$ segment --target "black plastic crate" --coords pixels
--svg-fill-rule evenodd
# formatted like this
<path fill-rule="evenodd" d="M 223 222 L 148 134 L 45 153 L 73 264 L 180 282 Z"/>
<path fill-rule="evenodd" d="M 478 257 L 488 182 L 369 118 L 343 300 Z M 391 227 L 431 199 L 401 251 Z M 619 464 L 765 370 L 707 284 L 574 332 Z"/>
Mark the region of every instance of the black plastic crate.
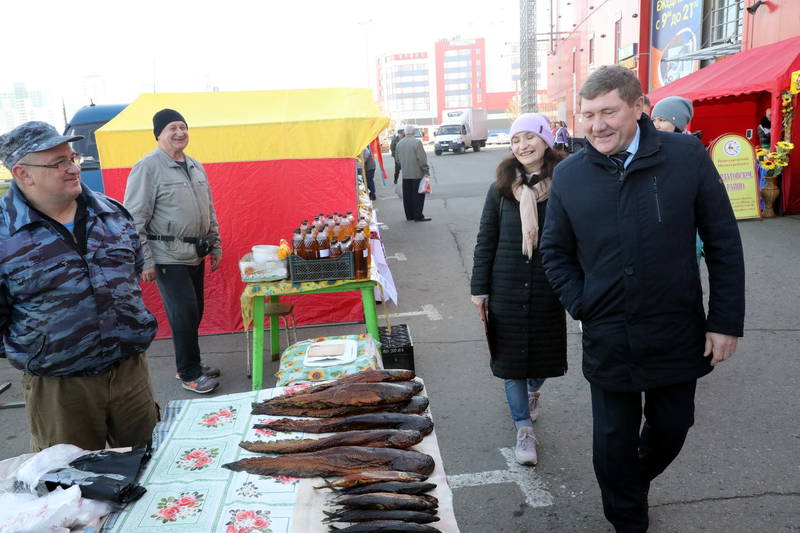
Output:
<path fill-rule="evenodd" d="M 384 368 L 395 369 L 402 369 L 415 370 L 413 344 L 410 331 L 409 326 L 405 324 L 392 325 L 391 334 L 389 334 L 386 327 L 379 327 L 379 332 L 383 364 Z"/>
<path fill-rule="evenodd" d="M 289 256 L 289 271 L 291 282 L 321 281 L 347 279 L 354 279 L 354 266 L 353 251 L 343 252 L 342 256 L 332 259 L 327 259 L 305 260 L 294 254 Z"/>

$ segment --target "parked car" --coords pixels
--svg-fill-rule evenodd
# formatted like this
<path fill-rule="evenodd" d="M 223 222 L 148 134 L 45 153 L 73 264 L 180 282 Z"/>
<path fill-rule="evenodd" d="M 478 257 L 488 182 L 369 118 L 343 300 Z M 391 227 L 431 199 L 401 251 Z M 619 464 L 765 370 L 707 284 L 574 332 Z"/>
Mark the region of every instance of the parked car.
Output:
<path fill-rule="evenodd" d="M 487 139 L 486 143 L 487 145 L 494 144 L 492 145 L 503 144 L 510 144 L 510 138 L 507 131 L 503 131 L 491 130 Z"/>
<path fill-rule="evenodd" d="M 439 155 L 446 151 L 451 151 L 456 154 L 463 153 L 470 148 L 477 153 L 486 143 L 488 134 L 486 110 L 481 108 L 460 109 L 445 110 L 443 114 L 443 122 L 436 131 L 434 135 L 434 154 Z"/>

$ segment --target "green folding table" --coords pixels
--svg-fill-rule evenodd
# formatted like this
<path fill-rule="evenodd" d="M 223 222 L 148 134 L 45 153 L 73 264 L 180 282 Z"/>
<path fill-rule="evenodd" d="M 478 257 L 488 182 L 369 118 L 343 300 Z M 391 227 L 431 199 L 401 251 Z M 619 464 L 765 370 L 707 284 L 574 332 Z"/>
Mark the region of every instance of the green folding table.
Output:
<path fill-rule="evenodd" d="M 294 283 L 288 280 L 282 280 L 270 282 L 247 282 L 242 301 L 243 310 L 248 304 L 247 300 L 252 300 L 253 335 L 252 344 L 252 390 L 262 389 L 263 384 L 264 330 L 265 319 L 264 312 L 264 304 L 267 297 L 271 303 L 278 303 L 280 295 L 319 294 L 360 290 L 367 332 L 377 340 L 379 339 L 377 312 L 374 293 L 374 288 L 377 284 L 376 279 L 366 279 L 362 280 L 341 280 Z M 273 315 L 270 319 L 270 350 L 274 360 L 280 355 L 280 341 L 279 318 Z"/>

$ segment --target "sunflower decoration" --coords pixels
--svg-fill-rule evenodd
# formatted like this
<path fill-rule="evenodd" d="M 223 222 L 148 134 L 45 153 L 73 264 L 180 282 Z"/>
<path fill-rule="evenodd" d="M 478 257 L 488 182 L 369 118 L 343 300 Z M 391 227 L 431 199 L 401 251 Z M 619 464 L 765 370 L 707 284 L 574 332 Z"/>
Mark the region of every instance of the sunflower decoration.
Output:
<path fill-rule="evenodd" d="M 794 148 L 794 144 L 788 141 L 779 141 L 775 146 L 774 151 L 769 151 L 763 148 L 756 149 L 756 154 L 759 166 L 764 170 L 767 177 L 776 177 L 780 175 L 782 171 L 789 163 L 789 154 Z"/>
<path fill-rule="evenodd" d="M 309 381 L 320 381 L 324 379 L 325 379 L 325 374 L 323 370 L 319 369 L 316 369 L 309 371 L 307 375 Z"/>

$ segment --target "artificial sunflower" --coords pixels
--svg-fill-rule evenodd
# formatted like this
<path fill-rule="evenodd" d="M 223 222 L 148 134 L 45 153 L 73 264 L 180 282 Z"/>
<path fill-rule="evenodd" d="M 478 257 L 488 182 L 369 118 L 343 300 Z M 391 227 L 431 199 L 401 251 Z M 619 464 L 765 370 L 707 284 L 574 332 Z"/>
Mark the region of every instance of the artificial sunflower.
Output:
<path fill-rule="evenodd" d="M 775 163 L 777 166 L 784 167 L 788 166 L 788 161 L 784 160 L 779 160 Z"/>
<path fill-rule="evenodd" d="M 782 93 L 782 103 L 785 107 L 786 106 L 790 104 L 792 99 L 791 95 L 787 92 Z"/>
<path fill-rule="evenodd" d="M 768 150 L 767 150 L 763 148 L 758 148 L 755 153 L 756 153 L 756 156 L 760 158 L 768 154 L 769 153 Z"/>
<path fill-rule="evenodd" d="M 771 152 L 768 154 L 769 158 L 774 159 L 780 156 L 779 155 L 777 152 Z"/>
<path fill-rule="evenodd" d="M 783 150 L 788 151 L 794 149 L 794 144 L 790 142 L 786 141 L 780 141 L 777 143 L 777 147 Z"/>
<path fill-rule="evenodd" d="M 765 160 L 761 162 L 761 166 L 765 169 L 767 170 L 771 170 L 775 168 L 776 164 L 771 160 Z"/>

